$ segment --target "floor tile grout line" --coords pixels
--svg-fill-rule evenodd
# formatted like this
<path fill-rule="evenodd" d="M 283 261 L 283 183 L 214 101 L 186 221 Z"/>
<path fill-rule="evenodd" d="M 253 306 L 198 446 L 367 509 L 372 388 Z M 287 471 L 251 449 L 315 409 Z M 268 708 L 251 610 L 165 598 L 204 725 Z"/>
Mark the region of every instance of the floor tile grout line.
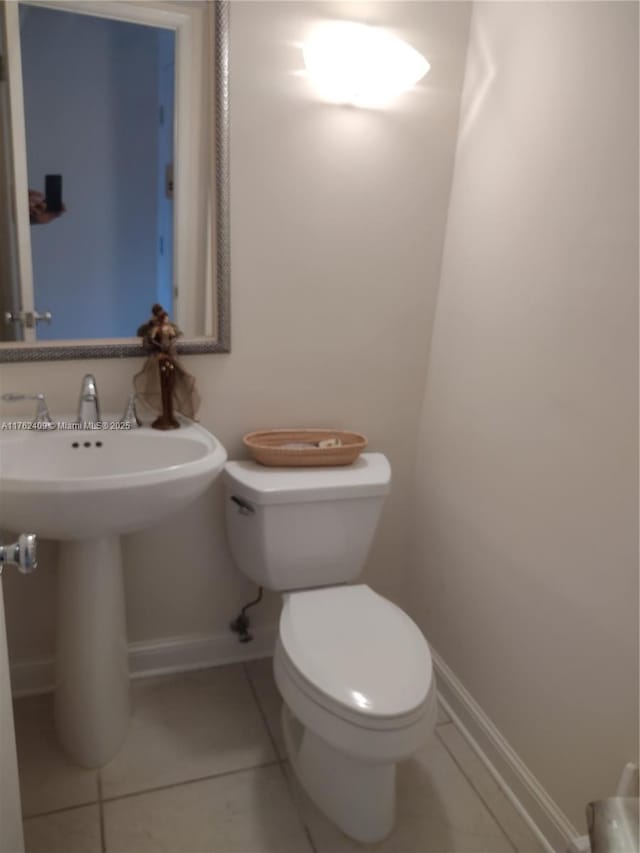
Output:
<path fill-rule="evenodd" d="M 159 786 L 109 797 L 104 797 L 103 803 L 108 804 L 122 800 L 129 799 L 136 797 L 199 783 L 266 768 L 273 767 L 281 762 L 275 760 L 259 764 L 213 774 L 203 776 Z"/>
<path fill-rule="evenodd" d="M 242 664 L 252 695 L 265 728 L 275 756 L 278 761 L 280 761 L 280 757 L 276 742 L 267 720 L 266 714 L 263 709 L 259 699 L 258 693 L 250 674 L 247 662 L 243 662 Z"/>
<path fill-rule="evenodd" d="M 259 769 L 276 766 L 281 763 L 280 759 L 263 763 L 193 778 L 181 781 L 107 797 L 101 791 L 101 799 L 92 800 L 63 807 L 27 815 L 23 814 L 23 820 L 27 820 L 49 816 L 90 806 L 107 804 L 121 800 L 152 793 L 233 775 Z"/>
<path fill-rule="evenodd" d="M 436 727 L 435 734 L 443 747 L 462 774 L 487 811 L 494 820 L 500 831 L 512 848 L 513 853 L 519 853 L 519 848 L 500 821 L 490 805 L 465 770 L 461 763 L 438 732 Z M 455 727 L 453 722 L 449 723 Z"/>
<path fill-rule="evenodd" d="M 309 828 L 300 809 L 299 809 L 292 789 L 290 780 L 285 770 L 286 758 L 280 758 L 279 751 L 274 737 L 272 733 L 265 713 L 259 698 L 258 692 L 253 682 L 247 662 L 243 664 L 249 684 L 261 717 L 265 726 L 275 754 L 278 759 L 280 769 L 293 809 L 307 839 L 312 853 L 318 853 Z"/>
<path fill-rule="evenodd" d="M 313 853 L 318 853 L 317 849 L 314 842 L 311 832 L 308 826 L 303 821 L 303 829 L 309 843 L 310 848 Z"/>
<path fill-rule="evenodd" d="M 291 763 L 286 759 L 280 760 L 280 768 L 288 794 L 293 806 L 294 811 L 308 840 L 312 853 L 318 853 L 310 828 L 305 818 L 303 810 L 299 805 L 293 789 L 295 777 L 291 767 L 288 774 L 285 767 Z"/>
<path fill-rule="evenodd" d="M 101 852 L 106 853 L 106 837 L 103 802 L 103 789 L 101 772 L 100 767 L 97 772 L 98 801 L 99 811 L 99 822 L 100 834 Z"/>
<path fill-rule="evenodd" d="M 22 816 L 23 821 L 31 820 L 32 819 L 54 815 L 78 809 L 85 808 L 90 806 L 99 805 L 98 799 L 82 802 L 72 805 L 62 807 L 45 811 L 28 814 L 23 813 Z"/>

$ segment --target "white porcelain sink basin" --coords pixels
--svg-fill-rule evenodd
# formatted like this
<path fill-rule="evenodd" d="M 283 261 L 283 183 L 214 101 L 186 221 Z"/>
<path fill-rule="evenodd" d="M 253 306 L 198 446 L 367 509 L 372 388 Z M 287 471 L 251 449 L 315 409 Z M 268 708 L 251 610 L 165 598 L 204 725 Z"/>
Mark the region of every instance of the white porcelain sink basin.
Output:
<path fill-rule="evenodd" d="M 129 431 L 102 430 L 0 431 L 0 511 L 3 527 L 16 530 L 25 528 L 46 538 L 78 540 L 134 531 L 150 526 L 177 511 L 204 492 L 226 462 L 226 450 L 211 434 L 198 424 L 186 423 L 180 429 L 164 432 L 145 427 Z"/>
<path fill-rule="evenodd" d="M 53 431 L 0 429 L 0 518 L 3 528 L 33 532 L 59 541 L 55 711 L 57 732 L 62 746 L 76 763 L 86 767 L 100 767 L 117 753 L 127 733 L 129 716 L 129 682 L 123 570 L 119 535 L 153 525 L 172 515 L 202 494 L 221 471 L 228 455 L 221 443 L 201 426 L 185 420 L 179 429 L 163 433 L 145 426 L 134 430 L 57 430 Z M 175 583 L 180 583 L 178 566 Z"/>

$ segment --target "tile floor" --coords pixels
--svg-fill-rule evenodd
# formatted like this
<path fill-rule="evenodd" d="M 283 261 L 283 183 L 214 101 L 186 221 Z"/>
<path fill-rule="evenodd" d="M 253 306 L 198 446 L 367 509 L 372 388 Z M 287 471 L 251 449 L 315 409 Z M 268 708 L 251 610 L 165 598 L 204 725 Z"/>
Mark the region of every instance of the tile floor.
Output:
<path fill-rule="evenodd" d="M 441 713 L 433 740 L 413 759 L 402 764 L 398 772 L 398 821 L 392 836 L 371 849 L 347 839 L 316 810 L 289 772 L 279 728 L 279 699 L 268 659 L 196 672 L 133 682 L 133 715 L 127 741 L 118 756 L 100 771 L 86 771 L 71 764 L 57 745 L 52 721 L 52 697 L 48 695 L 17 700 L 15 712 L 27 853 L 262 853 L 353 853 L 370 849 L 387 853 L 539 853 L 540 847 L 448 718 Z"/>

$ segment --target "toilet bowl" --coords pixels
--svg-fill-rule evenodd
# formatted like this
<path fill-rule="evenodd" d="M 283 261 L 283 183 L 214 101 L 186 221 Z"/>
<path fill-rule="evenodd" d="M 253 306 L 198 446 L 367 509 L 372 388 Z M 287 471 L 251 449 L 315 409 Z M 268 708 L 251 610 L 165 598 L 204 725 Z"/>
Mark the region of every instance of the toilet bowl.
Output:
<path fill-rule="evenodd" d="M 295 775 L 317 806 L 347 835 L 365 844 L 380 841 L 392 831 L 395 818 L 395 770 L 397 762 L 414 754 L 433 733 L 437 714 L 436 691 L 430 652 L 423 634 L 406 613 L 364 584 L 348 585 L 362 570 L 390 482 L 390 467 L 382 454 L 363 454 L 354 465 L 342 468 L 310 469 L 270 469 L 248 462 L 231 462 L 226 465 L 227 525 L 230 547 L 237 566 L 260 585 L 285 593 L 274 657 L 274 676 L 283 700 L 282 725 L 287 754 Z"/>
<path fill-rule="evenodd" d="M 430 654 L 424 636 L 404 612 L 366 586 L 358 585 L 291 593 L 285 596 L 274 660 L 275 679 L 284 701 L 282 723 L 288 757 L 299 780 L 315 804 L 349 836 L 368 844 L 388 836 L 395 822 L 395 763 L 410 756 L 425 743 L 434 729 L 437 709 Z"/>

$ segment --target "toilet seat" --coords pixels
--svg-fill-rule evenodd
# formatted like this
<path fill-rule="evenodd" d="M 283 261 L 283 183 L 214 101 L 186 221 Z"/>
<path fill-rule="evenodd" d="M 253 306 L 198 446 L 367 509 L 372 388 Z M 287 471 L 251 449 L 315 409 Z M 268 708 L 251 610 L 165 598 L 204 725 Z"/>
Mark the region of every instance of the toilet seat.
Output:
<path fill-rule="evenodd" d="M 433 690 L 433 674 L 431 656 L 425 638 L 407 614 L 364 584 L 308 590 L 287 594 L 280 620 L 279 647 L 280 666 L 292 683 L 310 699 L 337 717 L 366 729 L 396 730 L 411 726 L 422 718 Z"/>

